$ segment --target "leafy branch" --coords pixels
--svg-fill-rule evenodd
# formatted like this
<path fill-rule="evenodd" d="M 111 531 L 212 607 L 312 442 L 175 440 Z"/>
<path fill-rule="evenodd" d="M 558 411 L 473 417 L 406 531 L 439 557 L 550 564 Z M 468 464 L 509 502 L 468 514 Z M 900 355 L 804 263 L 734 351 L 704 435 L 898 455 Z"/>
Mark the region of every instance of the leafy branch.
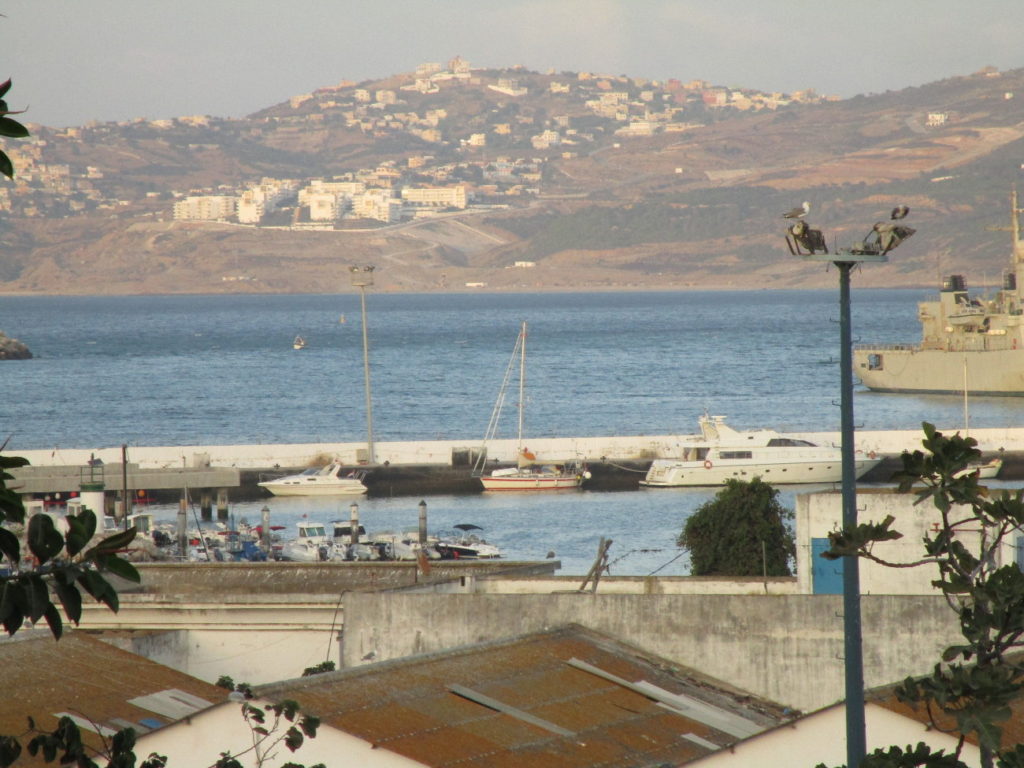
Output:
<path fill-rule="evenodd" d="M 14 114 L 21 114 L 21 111 L 11 111 L 8 107 L 5 97 L 13 82 L 9 79 L 0 85 L 0 136 L 11 138 L 24 138 L 29 136 L 29 131 L 20 123 L 7 116 Z M 14 175 L 13 164 L 6 153 L 0 150 L 0 172 L 12 179 Z"/>

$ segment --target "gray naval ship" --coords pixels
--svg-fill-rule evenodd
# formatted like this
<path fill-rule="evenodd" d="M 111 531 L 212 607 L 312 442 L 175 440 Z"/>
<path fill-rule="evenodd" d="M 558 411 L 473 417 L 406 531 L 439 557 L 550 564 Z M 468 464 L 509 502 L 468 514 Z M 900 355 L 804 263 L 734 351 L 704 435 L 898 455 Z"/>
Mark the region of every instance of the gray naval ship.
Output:
<path fill-rule="evenodd" d="M 1024 298 L 1020 289 L 1024 284 L 1024 244 L 1020 237 L 1020 210 L 1015 188 L 1011 197 L 1013 250 L 1011 270 L 1004 274 L 1002 288 L 993 297 L 970 297 L 963 274 L 944 278 L 938 301 L 920 301 L 918 315 L 923 330 L 920 344 L 877 345 L 858 345 L 853 348 L 854 372 L 867 388 L 882 392 L 1024 396 Z"/>

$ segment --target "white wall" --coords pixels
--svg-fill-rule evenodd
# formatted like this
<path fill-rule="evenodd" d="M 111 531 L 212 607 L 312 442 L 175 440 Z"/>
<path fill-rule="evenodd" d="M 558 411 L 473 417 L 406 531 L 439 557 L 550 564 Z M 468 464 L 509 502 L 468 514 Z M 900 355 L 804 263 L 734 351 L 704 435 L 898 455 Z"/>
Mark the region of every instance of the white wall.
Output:
<path fill-rule="evenodd" d="M 885 561 L 903 563 L 919 562 L 924 556 L 923 538 L 941 519 L 938 511 L 930 500 L 914 505 L 917 497 L 913 492 L 904 494 L 882 489 L 859 489 L 857 495 L 858 522 L 880 522 L 890 514 L 896 519 L 892 527 L 904 535 L 901 539 L 877 543 L 871 551 Z M 811 539 L 827 537 L 829 532 L 842 527 L 842 500 L 840 491 L 799 494 L 796 500 L 797 566 L 799 593 L 813 594 L 811 550 Z M 859 564 L 861 594 L 937 594 L 930 582 L 939 576 L 937 566 L 930 564 L 909 568 L 890 568 L 862 558 Z M 1013 534 L 1003 545 L 996 565 L 1014 563 L 1014 544 L 1019 534 Z M 962 533 L 956 538 L 975 553 L 979 543 L 980 531 Z M 969 515 L 967 511 L 954 514 L 954 518 Z"/>
<path fill-rule="evenodd" d="M 168 764 L 174 768 L 207 768 L 214 764 L 223 751 L 231 751 L 246 766 L 257 766 L 254 753 L 240 755 L 252 742 L 251 731 L 243 720 L 238 703 L 229 702 L 211 708 L 173 725 L 145 734 L 137 740 L 136 753 L 142 756 L 155 752 L 168 756 Z M 264 759 L 261 768 L 275 768 L 287 762 L 296 762 L 306 765 L 321 763 L 333 768 L 406 768 L 422 764 L 329 727 L 321 726 L 313 740 L 307 739 L 301 748 L 293 753 L 282 745 Z"/>
<path fill-rule="evenodd" d="M 838 766 L 846 764 L 845 708 L 837 705 L 743 741 L 735 746 L 689 763 L 700 768 L 812 768 L 821 763 L 827 766 Z M 869 702 L 865 710 L 867 752 L 894 745 L 904 747 L 924 741 L 936 749 L 955 750 L 957 740 L 948 735 L 926 729 L 924 725 Z M 972 768 L 980 765 L 977 748 L 967 744 L 961 759 Z"/>

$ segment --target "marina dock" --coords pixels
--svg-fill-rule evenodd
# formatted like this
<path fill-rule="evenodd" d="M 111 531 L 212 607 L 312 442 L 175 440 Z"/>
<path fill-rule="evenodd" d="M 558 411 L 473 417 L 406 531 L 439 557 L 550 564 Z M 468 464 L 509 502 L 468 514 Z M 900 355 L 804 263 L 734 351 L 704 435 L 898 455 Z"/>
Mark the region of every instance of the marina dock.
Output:
<path fill-rule="evenodd" d="M 107 490 L 144 489 L 166 499 L 180 497 L 182 489 L 232 489 L 231 496 L 242 500 L 268 496 L 256 483 L 336 459 L 351 466 L 363 466 L 369 470 L 366 482 L 371 496 L 385 496 L 476 493 L 481 489 L 470 473 L 481 446 L 469 440 L 380 442 L 375 444 L 376 464 L 367 464 L 365 442 L 288 444 L 127 447 L 127 472 L 121 467 L 122 447 L 31 450 L 8 449 L 8 454 L 27 457 L 31 466 L 12 471 L 23 494 L 71 493 L 100 466 Z M 597 490 L 634 490 L 653 459 L 673 456 L 685 434 L 549 438 L 531 439 L 530 448 L 540 459 L 554 462 L 574 460 L 585 461 L 592 476 L 586 487 Z M 905 450 L 920 449 L 922 434 L 917 430 L 857 432 L 857 451 L 883 456 L 883 461 L 863 478 L 863 482 L 887 482 L 900 466 L 899 455 Z M 1024 428 L 972 429 L 971 434 L 986 457 L 1001 451 L 1004 461 L 1001 480 L 1024 479 Z M 488 444 L 488 466 L 515 462 L 516 440 L 497 440 Z M 837 433 L 786 433 L 820 443 L 838 443 L 841 436 Z"/>

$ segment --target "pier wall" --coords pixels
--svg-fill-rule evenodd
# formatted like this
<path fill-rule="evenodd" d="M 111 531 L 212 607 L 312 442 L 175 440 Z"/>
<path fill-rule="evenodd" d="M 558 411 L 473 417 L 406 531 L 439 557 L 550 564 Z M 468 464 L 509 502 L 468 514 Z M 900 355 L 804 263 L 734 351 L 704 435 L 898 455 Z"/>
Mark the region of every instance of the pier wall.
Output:
<path fill-rule="evenodd" d="M 143 468 L 234 467 L 242 469 L 295 468 L 324 463 L 327 458 L 336 458 L 347 464 L 358 464 L 366 448 L 366 442 L 246 445 L 132 446 L 128 448 L 129 461 Z M 689 434 L 551 438 L 530 439 L 528 447 L 542 460 L 648 460 L 677 454 L 679 442 L 691 435 Z M 376 462 L 398 465 L 448 465 L 481 447 L 480 440 L 460 440 L 375 442 Z M 121 446 L 82 448 L 20 449 L 13 440 L 6 453 L 27 457 L 32 466 L 84 465 L 92 458 L 98 458 L 109 465 L 121 462 Z M 894 454 L 921 448 L 923 433 L 919 430 L 859 431 L 856 440 L 857 451 Z M 1002 449 L 1011 452 L 1024 452 L 1024 427 L 972 429 L 970 433 L 984 453 Z M 514 462 L 516 455 L 516 440 L 496 440 L 487 444 L 488 457 L 493 461 Z M 821 443 L 840 443 L 839 432 L 786 433 Z M 953 434 L 961 428 L 953 427 L 943 430 Z"/>

